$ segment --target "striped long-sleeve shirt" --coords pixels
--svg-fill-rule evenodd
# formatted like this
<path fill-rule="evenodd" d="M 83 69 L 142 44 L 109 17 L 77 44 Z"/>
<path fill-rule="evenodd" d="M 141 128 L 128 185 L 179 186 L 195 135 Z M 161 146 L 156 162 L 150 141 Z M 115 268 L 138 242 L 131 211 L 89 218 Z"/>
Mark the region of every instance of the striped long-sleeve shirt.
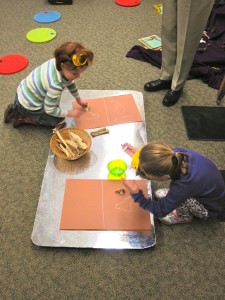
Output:
<path fill-rule="evenodd" d="M 35 69 L 24 79 L 21 82 L 17 89 L 18 98 L 21 105 L 28 110 L 38 110 L 44 108 L 45 112 L 51 116 L 60 117 L 66 117 L 67 111 L 59 107 L 59 105 L 63 89 L 66 87 L 76 99 L 79 97 L 79 93 L 74 81 L 71 82 L 64 80 L 60 72 L 56 68 L 55 59 L 50 59 Z"/>

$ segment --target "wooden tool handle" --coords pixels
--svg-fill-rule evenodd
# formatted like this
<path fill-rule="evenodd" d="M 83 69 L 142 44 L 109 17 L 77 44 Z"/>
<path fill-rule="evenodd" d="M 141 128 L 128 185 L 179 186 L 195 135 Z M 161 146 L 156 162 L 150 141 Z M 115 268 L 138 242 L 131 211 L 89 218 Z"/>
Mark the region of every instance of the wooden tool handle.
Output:
<path fill-rule="evenodd" d="M 109 133 L 109 130 L 107 129 L 103 130 L 105 131 L 101 131 L 91 132 L 91 136 L 94 137 L 105 134 Z"/>

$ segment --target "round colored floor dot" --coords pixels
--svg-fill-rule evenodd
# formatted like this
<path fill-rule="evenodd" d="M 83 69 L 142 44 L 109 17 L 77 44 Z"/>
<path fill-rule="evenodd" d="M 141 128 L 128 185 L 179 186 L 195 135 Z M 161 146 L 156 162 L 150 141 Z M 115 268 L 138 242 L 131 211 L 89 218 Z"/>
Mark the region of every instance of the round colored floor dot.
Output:
<path fill-rule="evenodd" d="M 29 62 L 27 58 L 27 57 L 24 56 L 20 54 L 7 54 L 7 55 L 0 57 L 0 74 L 11 74 L 16 73 L 26 68 Z"/>
<path fill-rule="evenodd" d="M 57 33 L 56 32 L 56 31 L 50 28 L 37 28 L 32 30 L 27 33 L 26 37 L 30 42 L 39 43 L 46 42 L 51 40 L 55 38 Z"/>
<path fill-rule="evenodd" d="M 49 23 L 54 22 L 60 19 L 61 18 L 61 14 L 59 12 L 55 11 L 54 11 L 48 10 L 50 11 L 46 11 L 38 12 L 38 13 L 34 15 L 34 19 L 36 22 L 43 23 Z"/>
<path fill-rule="evenodd" d="M 135 6 L 140 4 L 141 0 L 115 0 L 115 3 L 122 6 Z"/>

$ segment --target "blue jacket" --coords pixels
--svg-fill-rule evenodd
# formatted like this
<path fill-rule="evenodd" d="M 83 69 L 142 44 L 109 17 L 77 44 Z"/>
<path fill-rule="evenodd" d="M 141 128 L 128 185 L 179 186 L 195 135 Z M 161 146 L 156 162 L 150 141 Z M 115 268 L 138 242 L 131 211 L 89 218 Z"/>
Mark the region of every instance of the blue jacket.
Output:
<path fill-rule="evenodd" d="M 141 190 L 137 193 L 132 195 L 133 199 L 143 208 L 153 213 L 156 217 L 161 218 L 167 215 L 188 199 L 190 198 L 194 198 L 202 204 L 208 211 L 209 216 L 217 216 L 221 212 L 223 203 L 225 196 L 225 184 L 221 173 L 213 162 L 205 156 L 193 151 L 181 148 L 175 148 L 175 152 L 183 152 L 188 154 L 189 156 L 188 160 L 187 173 L 176 180 L 171 180 L 169 193 L 163 199 L 156 201 L 145 198 Z"/>

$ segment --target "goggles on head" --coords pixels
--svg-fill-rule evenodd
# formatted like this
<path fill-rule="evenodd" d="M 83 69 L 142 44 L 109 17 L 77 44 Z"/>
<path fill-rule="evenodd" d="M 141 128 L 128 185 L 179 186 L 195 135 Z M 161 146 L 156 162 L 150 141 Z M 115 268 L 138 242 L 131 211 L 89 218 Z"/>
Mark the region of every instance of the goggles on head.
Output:
<path fill-rule="evenodd" d="M 148 175 L 147 175 L 143 169 L 139 166 L 138 167 L 136 170 L 136 174 L 137 176 L 141 176 L 141 177 L 146 179 L 150 176 Z"/>
<path fill-rule="evenodd" d="M 78 67 L 84 66 L 88 60 L 88 57 L 87 60 L 86 58 L 84 62 L 80 62 L 80 58 L 76 55 L 78 54 L 74 54 L 72 57 L 72 61 L 75 66 Z"/>

